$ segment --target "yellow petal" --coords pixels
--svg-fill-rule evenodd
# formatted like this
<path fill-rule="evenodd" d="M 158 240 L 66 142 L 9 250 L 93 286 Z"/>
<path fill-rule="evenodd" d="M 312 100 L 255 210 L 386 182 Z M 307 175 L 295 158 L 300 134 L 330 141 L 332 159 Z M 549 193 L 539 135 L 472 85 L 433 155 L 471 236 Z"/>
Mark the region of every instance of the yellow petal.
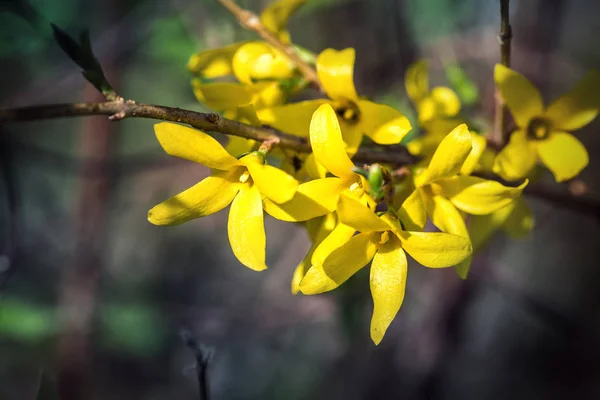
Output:
<path fill-rule="evenodd" d="M 377 345 L 381 342 L 389 326 L 398 312 L 404 299 L 407 274 L 407 261 L 405 253 L 395 238 L 394 240 L 380 246 L 378 251 L 374 256 L 370 271 L 370 287 L 373 300 L 374 306 L 370 329 L 372 341 Z"/>
<path fill-rule="evenodd" d="M 214 78 L 233 74 L 232 63 L 232 59 L 234 54 L 240 46 L 247 42 L 238 42 L 223 48 L 213 49 L 206 50 L 192 56 L 189 61 L 187 67 L 190 72 L 200 75 L 206 78 Z"/>
<path fill-rule="evenodd" d="M 409 66 L 405 75 L 405 88 L 410 99 L 415 103 L 417 103 L 429 93 L 429 83 L 428 62 L 425 60 L 418 60 Z"/>
<path fill-rule="evenodd" d="M 328 104 L 322 104 L 315 112 L 312 117 L 310 125 L 310 140 L 313 152 L 317 161 L 335 176 L 349 179 L 353 177 L 354 173 L 352 169 L 354 165 L 346 153 L 345 147 L 336 114 L 332 107 Z"/>
<path fill-rule="evenodd" d="M 422 192 L 422 197 L 426 206 L 427 213 L 434 225 L 442 231 L 463 237 L 469 239 L 469 234 L 462 216 L 452 203 L 447 199 L 438 195 L 433 196 L 427 195 Z M 462 279 L 466 279 L 470 268 L 471 260 L 471 256 L 467 258 L 455 266 L 455 270 Z"/>
<path fill-rule="evenodd" d="M 228 153 L 233 155 L 238 156 L 244 153 L 250 152 L 256 145 L 256 141 L 236 136 L 228 135 L 229 140 L 225 148 Z"/>
<path fill-rule="evenodd" d="M 262 81 L 254 84 L 251 87 L 253 98 L 252 102 L 257 110 L 268 107 L 273 107 L 284 103 L 286 96 L 278 81 Z"/>
<path fill-rule="evenodd" d="M 155 225 L 178 225 L 195 218 L 198 218 L 218 212 L 230 204 L 238 192 L 240 187 L 238 180 L 239 173 L 232 172 L 228 173 L 223 172 L 219 172 L 214 175 L 206 178 L 197 184 L 186 190 L 152 208 L 148 213 L 148 221 Z"/>
<path fill-rule="evenodd" d="M 260 126 L 261 123 L 257 116 L 255 108 L 253 104 L 248 104 L 236 108 L 236 115 L 234 119 L 244 123 L 250 124 L 256 126 Z"/>
<path fill-rule="evenodd" d="M 534 143 L 528 140 L 526 132 L 522 130 L 517 130 L 512 134 L 508 145 L 501 150 L 494 160 L 493 171 L 505 180 L 512 181 L 521 179 L 527 176 L 534 168 L 537 160 L 537 151 Z"/>
<path fill-rule="evenodd" d="M 371 261 L 377 249 L 376 245 L 372 241 L 372 235 L 368 233 L 361 233 L 353 237 L 342 246 L 331 253 L 322 264 L 314 264 L 308 271 L 300 284 L 300 289 L 302 293 L 308 295 L 321 293 L 335 289 Z"/>
<path fill-rule="evenodd" d="M 306 158 L 305 163 L 304 161 L 303 167 L 310 178 L 314 179 L 325 178 L 327 171 L 322 165 L 317 162 L 314 153 L 310 153 Z"/>
<path fill-rule="evenodd" d="M 434 119 L 450 117 L 457 115 L 461 107 L 460 101 L 457 94 L 451 89 L 447 87 L 435 87 L 430 94 L 421 100 L 418 105 L 419 122 L 424 123 Z"/>
<path fill-rule="evenodd" d="M 328 236 L 325 238 L 315 250 L 311 259 L 311 265 L 322 264 L 331 253 L 342 246 L 350 240 L 356 231 L 356 230 L 342 223 L 338 223 Z"/>
<path fill-rule="evenodd" d="M 304 221 L 330 213 L 336 209 L 340 191 L 341 180 L 338 178 L 324 178 L 310 181 L 299 185 L 293 198 L 289 201 L 281 204 L 277 204 L 267 199 L 263 201 L 264 210 L 273 217 L 284 221 L 295 222 Z"/>
<path fill-rule="evenodd" d="M 285 55 L 265 42 L 260 42 L 256 41 L 246 43 L 238 48 L 233 57 L 232 62 L 233 71 L 240 82 L 247 84 L 252 84 L 253 79 L 282 79 L 292 77 L 296 68 Z"/>
<path fill-rule="evenodd" d="M 360 232 L 380 232 L 389 230 L 388 225 L 380 218 L 375 214 L 373 210 L 365 206 L 358 200 L 345 195 L 341 195 L 337 207 L 338 217 L 341 222 L 355 229 Z"/>
<path fill-rule="evenodd" d="M 512 202 L 517 198 L 528 183 L 528 179 L 518 187 L 507 187 L 498 182 L 470 176 L 458 176 L 437 181 L 443 189 L 444 196 L 448 198 L 457 208 L 469 214 L 482 215 L 496 211 L 506 206 Z"/>
<path fill-rule="evenodd" d="M 412 127 L 407 118 L 398 111 L 391 107 L 365 100 L 361 100 L 357 102 L 360 112 L 359 125 L 358 130 L 367 135 L 376 143 L 385 145 L 390 144 L 397 144 L 411 131 Z"/>
<path fill-rule="evenodd" d="M 266 238 L 264 227 L 263 213 L 260 192 L 256 186 L 252 185 L 241 190 L 234 199 L 231 205 L 228 221 L 228 236 L 232 250 L 237 259 L 244 265 L 254 270 L 259 271 L 266 269 L 265 259 L 266 245 Z"/>
<path fill-rule="evenodd" d="M 555 100 L 546 110 L 545 116 L 553 122 L 554 128 L 562 130 L 576 130 L 586 125 L 594 119 L 598 113 L 600 106 L 600 72 L 593 70 L 586 74 L 578 84 L 569 92 Z"/>
<path fill-rule="evenodd" d="M 167 154 L 192 161 L 206 166 L 210 168 L 221 170 L 227 170 L 242 165 L 240 161 L 233 157 L 212 137 L 201 131 L 177 124 L 167 122 L 163 122 L 154 125 L 155 134 L 159 142 Z"/>
<path fill-rule="evenodd" d="M 280 169 L 270 165 L 264 165 L 251 154 L 240 159 L 246 166 L 255 185 L 263 196 L 265 196 L 274 202 L 279 204 L 284 203 L 290 200 L 294 197 L 299 183 L 290 175 Z"/>
<path fill-rule="evenodd" d="M 523 237 L 529 234 L 533 228 L 535 224 L 534 216 L 528 204 L 521 198 L 520 198 L 515 201 L 514 206 L 507 219 L 504 225 L 504 230 L 510 237 L 517 238 Z"/>
<path fill-rule="evenodd" d="M 482 135 L 472 133 L 471 135 L 473 140 L 472 145 L 472 149 L 469 155 L 461 168 L 460 173 L 463 175 L 470 175 L 474 171 L 478 164 L 486 148 L 487 144 L 486 138 Z"/>
<path fill-rule="evenodd" d="M 252 91 L 245 85 L 236 83 L 224 82 L 209 83 L 203 84 L 196 79 L 193 83 L 193 89 L 198 99 L 212 109 L 219 111 L 227 110 L 248 104 L 252 101 Z"/>
<path fill-rule="evenodd" d="M 452 130 L 441 142 L 434 154 L 428 167 L 422 174 L 418 176 L 416 182 L 417 186 L 422 186 L 436 181 L 440 179 L 452 176 L 457 174 L 470 153 L 472 149 L 472 138 L 466 124 L 461 124 Z"/>
<path fill-rule="evenodd" d="M 587 150 L 579 140 L 569 133 L 553 131 L 547 140 L 541 141 L 538 145 L 538 154 L 544 165 L 548 167 L 553 174 L 557 182 L 559 182 L 573 178 L 579 174 L 589 163 L 589 158 Z"/>
<path fill-rule="evenodd" d="M 469 257 L 472 252 L 472 247 L 469 239 L 457 235 L 441 232 L 401 232 L 400 240 L 405 251 L 418 262 L 424 266 L 432 268 L 441 268 L 453 266 L 462 262 Z"/>
<path fill-rule="evenodd" d="M 314 112 L 323 104 L 328 101 L 323 99 L 318 99 L 289 104 L 270 108 L 261 109 L 256 112 L 262 123 L 283 131 L 290 134 L 302 137 L 308 137 L 309 133 L 310 122 Z"/>
<path fill-rule="evenodd" d="M 329 48 L 319 54 L 316 65 L 318 77 L 327 95 L 332 99 L 340 100 L 345 99 L 354 101 L 358 99 L 353 80 L 353 74 L 355 58 L 355 49 L 349 48 L 339 51 Z"/>
<path fill-rule="evenodd" d="M 513 70 L 501 64 L 496 64 L 494 74 L 494 78 L 497 86 L 503 98 L 511 112 L 517 125 L 521 128 L 525 129 L 532 118 L 543 114 L 543 103 L 542 98 L 537 88 L 535 88 L 527 78 Z"/>
<path fill-rule="evenodd" d="M 260 16 L 260 20 L 267 29 L 274 34 L 278 35 L 279 39 L 286 44 L 290 43 L 289 35 L 285 29 L 288 22 L 289 17 L 301 7 L 308 0 L 279 0 L 272 3 L 264 9 Z"/>
<path fill-rule="evenodd" d="M 424 229 L 427 219 L 426 210 L 419 192 L 420 191 L 414 190 L 406 199 L 398 209 L 397 212 L 399 218 L 406 230 L 413 231 L 420 231 Z"/>
<path fill-rule="evenodd" d="M 312 241 L 313 242 L 307 254 L 295 269 L 293 275 L 291 285 L 291 290 L 293 294 L 297 294 L 300 290 L 300 283 L 311 266 L 312 255 L 321 242 L 328 236 L 335 226 L 336 218 L 335 213 L 331 213 L 326 216 L 320 218 L 316 218 L 307 222 L 306 226 Z M 311 226 L 316 220 L 320 220 L 318 224 L 318 229 L 314 230 Z"/>

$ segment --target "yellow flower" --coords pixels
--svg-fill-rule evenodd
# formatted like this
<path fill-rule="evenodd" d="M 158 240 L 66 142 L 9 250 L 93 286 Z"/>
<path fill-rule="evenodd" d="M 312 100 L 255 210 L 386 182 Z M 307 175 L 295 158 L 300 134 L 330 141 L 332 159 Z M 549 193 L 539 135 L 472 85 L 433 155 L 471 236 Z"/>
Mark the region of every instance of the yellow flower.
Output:
<path fill-rule="evenodd" d="M 353 172 L 354 165 L 348 156 L 346 152 L 339 124 L 334 110 L 330 105 L 324 104 L 317 109 L 312 117 L 309 129 L 310 133 L 310 139 L 315 161 L 334 176 L 317 179 L 299 185 L 296 195 L 288 202 L 281 204 L 265 199 L 264 204 L 265 211 L 274 217 L 281 220 L 293 222 L 305 221 L 335 211 L 340 193 L 346 192 L 367 202 L 368 196 L 366 188 L 367 183 L 363 176 Z"/>
<path fill-rule="evenodd" d="M 317 57 L 317 72 L 321 83 L 330 100 L 325 99 L 311 100 L 260 110 L 257 115 L 263 123 L 273 126 L 283 131 L 299 136 L 306 136 L 311 118 L 316 109 L 323 104 L 330 104 L 335 110 L 344 135 L 344 140 L 347 144 L 347 152 L 353 154 L 358 148 L 365 134 L 378 144 L 398 144 L 411 129 L 410 123 L 402 114 L 390 107 L 359 98 L 353 82 L 353 73 L 355 58 L 355 51 L 351 47 L 341 51 L 326 49 Z"/>
<path fill-rule="evenodd" d="M 286 44 L 291 43 L 290 36 L 286 28 L 289 17 L 299 9 L 308 0 L 278 0 L 266 7 L 261 14 L 260 18 L 262 23 L 268 30 L 277 35 L 282 42 Z"/>
<path fill-rule="evenodd" d="M 403 215 L 407 215 L 409 220 L 413 221 L 416 226 L 424 226 L 423 214 L 428 215 L 434 225 L 442 231 L 469 238 L 469 234 L 462 216 L 459 210 L 469 214 L 480 215 L 488 214 L 498 210 L 513 202 L 527 184 L 527 180 L 519 187 L 507 187 L 497 182 L 476 177 L 459 175 L 466 161 L 473 150 L 473 139 L 466 125 L 462 124 L 458 126 L 445 137 L 434 154 L 428 167 L 414 178 L 417 193 L 410 195 L 411 203 L 400 210 Z M 463 279 L 467 276 L 471 261 L 469 257 L 456 267 L 458 275 Z"/>
<path fill-rule="evenodd" d="M 268 199 L 264 199 L 264 207 L 265 211 L 276 218 L 286 221 L 304 221 L 336 210 L 340 193 L 356 198 L 362 203 L 374 207 L 374 201 L 368 194 L 368 183 L 365 178 L 353 171 L 354 165 L 348 156 L 346 152 L 339 124 L 335 112 L 329 104 L 323 104 L 315 112 L 311 120 L 310 128 L 310 140 L 316 162 L 334 176 L 315 180 L 299 185 L 297 193 L 291 201 L 281 204 L 276 204 Z M 334 250 L 346 243 L 355 234 L 355 229 L 339 222 L 332 231 L 316 246 L 311 257 L 311 264 L 320 263 Z"/>
<path fill-rule="evenodd" d="M 439 86 L 430 89 L 429 79 L 428 62 L 425 60 L 419 60 L 411 65 L 407 70 L 405 77 L 405 87 L 408 95 L 415 105 L 417 109 L 420 123 L 422 124 L 435 119 L 454 117 L 460 112 L 461 106 L 459 98 L 453 90 L 447 87 Z"/>
<path fill-rule="evenodd" d="M 600 74 L 596 71 L 591 71 L 571 91 L 555 100 L 549 107 L 545 108 L 539 91 L 522 75 L 498 63 L 495 68 L 495 82 L 514 118 L 517 128 L 512 134 L 508 145 L 498 154 L 493 168 L 496 173 L 507 180 L 515 180 L 525 177 L 534 167 L 538 159 L 552 172 L 558 182 L 574 178 L 589 163 L 589 156 L 581 142 L 568 132 L 582 128 L 595 118 L 600 107 Z"/>
<path fill-rule="evenodd" d="M 526 236 L 534 227 L 534 218 L 531 210 L 523 199 L 520 197 L 505 207 L 490 214 L 478 216 L 470 216 L 468 223 L 468 228 L 471 238 L 474 250 L 475 252 L 482 247 L 492 236 L 497 230 L 502 229 L 509 236 L 513 238 L 518 238 Z"/>
<path fill-rule="evenodd" d="M 459 263 L 472 253 L 471 245 L 468 239 L 455 235 L 438 232 L 412 232 L 403 230 L 399 222 L 388 214 L 378 216 L 357 200 L 343 195 L 339 199 L 338 215 L 342 223 L 362 233 L 352 237 L 342 246 L 333 252 L 320 264 L 313 264 L 299 285 L 303 294 L 317 294 L 332 290 L 339 286 L 372 260 L 370 275 L 370 285 L 374 306 L 370 332 L 374 343 L 379 345 L 385 333 L 401 306 L 404 297 L 407 274 L 407 263 L 406 252 L 422 265 L 433 268 L 448 267 Z"/>
<path fill-rule="evenodd" d="M 272 166 L 264 165 L 264 157 L 259 153 L 255 152 L 239 159 L 233 157 L 214 139 L 203 132 L 180 125 L 165 122 L 155 125 L 155 132 L 159 142 L 165 151 L 170 155 L 196 162 L 213 169 L 213 174 L 192 187 L 157 205 L 148 212 L 148 220 L 154 225 L 176 225 L 218 212 L 231 203 L 228 222 L 228 236 L 234 255 L 243 265 L 258 271 L 266 269 L 265 258 L 266 240 L 263 219 L 262 196 L 276 203 L 283 203 L 290 200 L 294 195 L 298 186 L 297 181 L 284 172 Z"/>

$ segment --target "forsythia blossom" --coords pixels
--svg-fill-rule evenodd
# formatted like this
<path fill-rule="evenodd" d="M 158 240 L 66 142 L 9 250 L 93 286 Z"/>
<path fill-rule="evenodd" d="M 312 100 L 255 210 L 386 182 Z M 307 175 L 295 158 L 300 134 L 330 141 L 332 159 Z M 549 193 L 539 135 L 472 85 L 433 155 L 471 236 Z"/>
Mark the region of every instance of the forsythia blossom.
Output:
<path fill-rule="evenodd" d="M 573 178 L 589 163 L 589 157 L 587 151 L 581 142 L 568 132 L 579 129 L 591 122 L 596 116 L 600 107 L 600 74 L 596 71 L 592 71 L 585 76 L 573 90 L 559 98 L 545 109 L 540 92 L 524 76 L 509 68 L 498 64 L 495 69 L 494 77 L 501 94 L 512 114 L 518 129 L 511 135 L 509 144 L 498 154 L 493 167 L 495 172 L 505 179 L 514 180 L 522 178 L 531 172 L 539 158 L 559 182 Z"/>
<path fill-rule="evenodd" d="M 295 194 L 298 184 L 296 180 L 281 170 L 264 163 L 264 156 L 259 152 L 251 153 L 239 159 L 233 157 L 214 139 L 203 132 L 175 124 L 166 122 L 155 125 L 156 136 L 163 149 L 170 155 L 196 162 L 213 169 L 214 173 L 189 189 L 157 205 L 148 212 L 148 220 L 155 225 L 177 225 L 195 218 L 203 217 L 218 212 L 231 203 L 228 222 L 229 240 L 234 254 L 243 265 L 258 271 L 266 269 L 265 258 L 266 241 L 263 220 L 262 197 L 268 198 L 275 202 L 282 203 L 291 199 Z"/>
<path fill-rule="evenodd" d="M 323 97 L 289 104 L 288 100 L 315 80 L 302 75 L 299 68 L 273 42 L 245 41 L 219 49 L 207 50 L 192 56 L 187 67 L 196 76 L 191 85 L 199 102 L 233 120 L 257 127 L 267 125 L 301 138 L 282 135 L 270 137 L 258 151 L 252 151 L 260 144 L 245 138 L 241 124 L 239 136 L 232 136 L 226 148 L 205 132 L 168 122 L 155 125 L 156 138 L 168 154 L 210 167 L 211 175 L 190 188 L 150 209 L 147 220 L 156 225 L 175 225 L 216 213 L 230 205 L 227 229 L 231 249 L 240 263 L 256 271 L 266 270 L 266 237 L 264 227 L 264 212 L 279 220 L 304 225 L 312 245 L 293 273 L 290 291 L 310 295 L 334 290 L 370 262 L 370 289 L 374 304 L 370 332 L 373 343 L 379 344 L 402 305 L 406 288 L 408 257 L 429 268 L 455 267 L 460 278 L 467 278 L 473 254 L 499 229 L 514 237 L 524 236 L 534 228 L 533 214 L 521 195 L 529 181 L 525 179 L 540 158 L 559 182 L 576 176 L 588 163 L 588 154 L 582 144 L 567 131 L 577 130 L 596 118 L 600 101 L 600 75 L 592 71 L 571 91 L 544 109 L 540 93 L 525 77 L 502 65 L 495 66 L 495 82 L 517 125 L 506 146 L 488 146 L 487 138 L 468 129 L 457 94 L 447 86 L 430 87 L 427 61 L 421 60 L 410 66 L 405 75 L 405 88 L 417 111 L 421 135 L 406 144 L 412 164 L 387 165 L 377 158 L 382 145 L 368 150 L 375 162 L 361 166 L 352 161 L 367 137 L 380 145 L 399 144 L 412 128 L 407 118 L 395 109 L 360 97 L 354 85 L 355 51 L 351 47 L 343 50 L 325 49 L 316 57 L 301 49 L 307 68 L 315 66 Z M 306 0 L 277 0 L 261 13 L 260 22 L 290 50 L 296 50 L 286 26 L 289 18 Z M 500 183 L 498 176 L 484 179 L 491 170 L 506 181 L 523 181 L 518 185 Z M 484 170 L 487 175 L 471 176 Z"/>

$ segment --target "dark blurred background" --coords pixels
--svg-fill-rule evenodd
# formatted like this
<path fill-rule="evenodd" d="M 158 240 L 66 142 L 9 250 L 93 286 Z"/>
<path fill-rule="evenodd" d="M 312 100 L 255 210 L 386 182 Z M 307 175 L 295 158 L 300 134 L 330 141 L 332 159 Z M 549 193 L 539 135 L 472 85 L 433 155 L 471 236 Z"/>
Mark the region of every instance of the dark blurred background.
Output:
<path fill-rule="evenodd" d="M 166 156 L 154 138 L 151 120 L 129 119 L 113 124 L 103 117 L 93 117 L 0 125 L 0 359 L 0 399 L 50 399 L 59 387 L 63 399 L 198 399 L 194 354 L 178 337 L 183 328 L 213 351 L 209 369 L 212 399 L 600 399 L 600 266 L 597 259 L 600 234 L 598 215 L 529 198 L 538 223 L 529 238 L 512 241 L 500 234 L 476 257 L 469 280 L 461 282 L 452 270 L 430 270 L 411 264 L 405 303 L 380 346 L 375 347 L 368 336 L 372 305 L 365 270 L 336 291 L 322 296 L 292 296 L 289 287 L 292 271 L 310 246 L 303 228 L 266 217 L 268 270 L 258 274 L 240 265 L 231 253 L 226 236 L 226 212 L 171 228 L 151 226 L 146 219 L 148 208 L 197 182 L 210 172 L 204 167 Z M 468 110 L 476 118 L 490 120 L 493 110 L 492 66 L 498 59 L 499 2 L 495 0 L 311 0 L 290 22 L 293 41 L 316 52 L 328 47 L 355 47 L 357 52 L 356 82 L 359 92 L 410 113 L 402 84 L 406 67 L 419 57 L 429 58 L 433 84 L 445 84 L 443 64 L 458 62 L 480 88 L 480 102 Z M 44 17 L 72 33 L 89 27 L 95 51 L 113 85 L 124 98 L 203 111 L 193 96 L 185 63 L 193 52 L 256 37 L 238 26 L 234 18 L 211 0 L 30 0 L 30 4 Z M 600 2 L 588 0 L 512 0 L 511 11 L 513 30 L 513 66 L 539 86 L 547 102 L 574 85 L 587 69 L 600 67 Z M 100 100 L 99 94 L 81 78 L 78 68 L 58 49 L 47 24 L 31 24 L 9 12 L 17 2 L 0 2 L 0 107 L 5 108 L 47 103 Z M 576 133 L 589 150 L 591 162 L 580 176 L 595 196 L 599 189 L 600 120 Z M 268 1 L 240 0 L 238 4 L 258 12 Z"/>

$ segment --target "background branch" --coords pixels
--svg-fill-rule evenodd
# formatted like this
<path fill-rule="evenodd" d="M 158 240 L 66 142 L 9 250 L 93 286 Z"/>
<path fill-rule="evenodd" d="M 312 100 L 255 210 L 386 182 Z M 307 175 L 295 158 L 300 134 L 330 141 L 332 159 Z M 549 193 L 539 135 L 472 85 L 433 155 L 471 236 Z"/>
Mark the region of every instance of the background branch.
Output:
<path fill-rule="evenodd" d="M 99 115 L 107 115 L 110 119 L 115 121 L 127 118 L 146 118 L 183 123 L 204 131 L 210 131 L 254 140 L 262 142 L 269 141 L 276 141 L 280 147 L 308 154 L 312 151 L 307 137 L 294 136 L 270 127 L 261 127 L 245 124 L 224 118 L 217 114 L 211 113 L 203 113 L 163 106 L 138 103 L 131 100 L 121 100 L 93 103 L 74 103 L 47 105 L 0 110 L 0 123 L 69 117 Z M 415 157 L 411 155 L 405 147 L 395 145 L 392 149 L 363 147 L 352 157 L 356 162 L 369 164 L 376 163 L 390 164 L 396 166 L 411 164 L 415 162 Z"/>
<path fill-rule="evenodd" d="M 511 58 L 511 48 L 512 30 L 509 19 L 509 4 L 510 0 L 500 0 L 501 22 L 500 31 L 498 37 L 498 41 L 500 45 L 501 60 L 501 64 L 510 68 Z M 497 87 L 496 89 L 495 94 L 495 115 L 493 140 L 498 147 L 503 147 L 508 140 L 509 133 L 507 129 L 507 112 L 505 104 Z"/>
<path fill-rule="evenodd" d="M 315 69 L 301 58 L 293 46 L 284 44 L 279 38 L 265 27 L 260 20 L 259 16 L 248 10 L 244 9 L 239 6 L 232 0 L 216 0 L 225 8 L 236 17 L 242 27 L 255 32 L 264 40 L 271 45 L 285 54 L 296 66 L 305 79 L 315 88 L 324 93 L 323 88 L 319 80 Z"/>

